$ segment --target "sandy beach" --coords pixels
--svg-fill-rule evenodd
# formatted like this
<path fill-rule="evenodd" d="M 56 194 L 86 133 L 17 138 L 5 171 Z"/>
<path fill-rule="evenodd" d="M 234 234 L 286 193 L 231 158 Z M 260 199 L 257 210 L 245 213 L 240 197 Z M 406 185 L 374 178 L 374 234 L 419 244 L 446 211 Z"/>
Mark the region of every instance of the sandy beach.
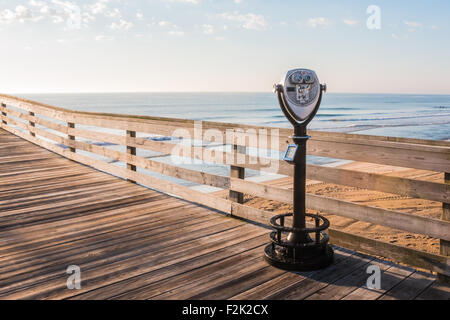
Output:
<path fill-rule="evenodd" d="M 307 192 L 318 195 L 354 202 L 364 205 L 377 207 L 440 219 L 442 212 L 442 203 L 412 198 L 404 196 L 339 185 L 307 180 Z M 422 235 L 406 232 L 334 215 L 321 213 L 329 219 L 333 228 L 374 239 L 433 253 L 439 253 L 439 240 Z M 340 166 L 340 168 L 414 179 L 437 182 L 442 182 L 444 178 L 443 174 L 429 171 L 403 168 L 359 162 L 354 162 Z M 244 204 L 276 213 L 286 213 L 292 211 L 292 206 L 274 201 L 246 195 Z M 264 182 L 268 184 L 288 189 L 292 188 L 292 177 Z M 226 198 L 226 192 L 220 192 Z M 307 210 L 312 214 L 316 211 Z"/>

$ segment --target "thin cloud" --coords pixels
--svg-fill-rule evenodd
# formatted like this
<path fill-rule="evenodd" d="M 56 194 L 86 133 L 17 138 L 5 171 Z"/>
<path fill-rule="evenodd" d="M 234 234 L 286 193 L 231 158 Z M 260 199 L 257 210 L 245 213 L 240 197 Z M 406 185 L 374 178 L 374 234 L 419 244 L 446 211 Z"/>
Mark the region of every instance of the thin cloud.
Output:
<path fill-rule="evenodd" d="M 184 34 L 184 32 L 183 31 L 173 30 L 171 31 L 169 31 L 168 34 L 172 36 L 183 36 Z"/>
<path fill-rule="evenodd" d="M 423 24 L 419 22 L 411 21 L 404 21 L 404 24 L 408 26 L 408 27 L 415 28 L 419 28 L 423 26 Z"/>
<path fill-rule="evenodd" d="M 127 30 L 133 27 L 133 23 L 127 21 L 123 19 L 121 19 L 117 22 L 113 22 L 110 26 L 110 29 L 115 30 Z"/>
<path fill-rule="evenodd" d="M 159 27 L 164 29 L 167 30 L 168 30 L 168 34 L 172 36 L 182 36 L 185 34 L 184 31 L 180 30 L 180 28 L 175 24 L 170 21 L 164 21 L 164 20 L 156 23 Z"/>
<path fill-rule="evenodd" d="M 0 13 L 0 24 L 25 23 L 23 22 L 27 21 L 33 21 L 35 22 L 40 20 L 44 17 L 40 15 L 37 15 L 31 10 L 22 5 L 17 5 L 14 10 L 6 9 L 2 10 Z"/>
<path fill-rule="evenodd" d="M 310 18 L 308 21 L 308 26 L 312 28 L 321 27 L 326 27 L 330 25 L 331 23 L 332 22 L 328 19 L 324 17 L 318 17 L 314 18 Z"/>
<path fill-rule="evenodd" d="M 91 13 L 95 15 L 104 13 L 107 7 L 109 0 L 99 0 L 99 1 L 91 5 L 86 6 L 89 8 L 89 9 Z"/>
<path fill-rule="evenodd" d="M 168 0 L 168 2 L 183 3 L 187 3 L 194 4 L 196 5 L 200 3 L 200 0 Z"/>
<path fill-rule="evenodd" d="M 357 20 L 345 19 L 343 21 L 344 25 L 345 24 L 352 27 L 355 26 L 356 26 L 360 23 Z"/>
<path fill-rule="evenodd" d="M 29 21 L 34 22 L 45 20 L 55 24 L 60 24 L 66 21 L 66 28 L 75 29 L 79 29 L 82 27 L 87 27 L 88 23 L 95 18 L 87 11 L 82 13 L 80 7 L 75 2 L 58 0 L 46 1 L 30 0 L 27 7 L 24 5 L 19 5 L 12 9 L 5 9 L 0 12 L 0 24 L 5 24 L 24 23 Z"/>
<path fill-rule="evenodd" d="M 221 18 L 231 21 L 235 21 L 239 23 L 242 28 L 250 30 L 264 30 L 268 28 L 268 24 L 264 16 L 252 13 L 242 14 L 238 12 L 230 13 L 226 12 L 219 15 Z"/>
<path fill-rule="evenodd" d="M 115 39 L 113 36 L 99 35 L 94 38 L 97 41 L 111 41 Z"/>
<path fill-rule="evenodd" d="M 213 25 L 208 24 L 204 24 L 203 26 L 202 24 L 203 32 L 203 33 L 207 35 L 211 35 L 214 34 L 215 30 Z"/>
<path fill-rule="evenodd" d="M 122 15 L 119 9 L 115 8 L 114 9 L 105 11 L 104 14 L 105 17 L 112 18 L 121 18 L 122 16 Z"/>
<path fill-rule="evenodd" d="M 158 22 L 158 24 L 160 27 L 164 27 L 169 26 L 172 24 L 170 21 L 162 21 Z"/>

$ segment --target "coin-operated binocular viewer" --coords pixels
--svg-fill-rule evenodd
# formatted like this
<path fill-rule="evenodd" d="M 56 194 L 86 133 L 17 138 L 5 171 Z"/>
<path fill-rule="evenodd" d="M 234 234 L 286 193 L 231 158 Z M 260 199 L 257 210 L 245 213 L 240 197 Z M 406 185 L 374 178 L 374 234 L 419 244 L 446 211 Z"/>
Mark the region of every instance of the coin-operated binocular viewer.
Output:
<path fill-rule="evenodd" d="M 328 236 L 324 231 L 329 228 L 330 223 L 325 217 L 318 215 L 306 214 L 305 200 L 306 196 L 306 150 L 307 140 L 311 137 L 307 136 L 307 126 L 316 114 L 320 106 L 323 94 L 326 90 L 326 85 L 321 85 L 315 72 L 307 69 L 296 69 L 287 72 L 281 83 L 274 86 L 282 110 L 287 118 L 294 126 L 293 144 L 289 145 L 285 155 L 284 160 L 294 165 L 294 189 L 293 193 L 294 207 L 294 212 L 273 217 L 270 222 L 275 231 L 270 236 L 272 243 L 265 248 L 265 259 L 272 265 L 282 269 L 300 271 L 310 271 L 323 268 L 331 264 L 333 260 L 333 249 L 328 245 L 329 240 Z M 292 217 L 292 227 L 285 226 L 286 219 Z M 307 227 L 306 220 L 307 216 L 313 223 L 312 227 Z"/>

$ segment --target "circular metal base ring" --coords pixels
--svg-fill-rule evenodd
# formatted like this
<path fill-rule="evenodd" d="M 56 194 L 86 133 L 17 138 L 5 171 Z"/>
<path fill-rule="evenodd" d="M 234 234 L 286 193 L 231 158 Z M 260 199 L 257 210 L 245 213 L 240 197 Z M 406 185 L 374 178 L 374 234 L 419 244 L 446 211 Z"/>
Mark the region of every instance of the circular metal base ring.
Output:
<path fill-rule="evenodd" d="M 301 257 L 294 259 L 280 255 L 274 250 L 274 246 L 270 243 L 265 249 L 265 260 L 271 265 L 280 269 L 292 271 L 313 271 L 325 268 L 330 265 L 333 261 L 334 257 L 334 253 L 332 248 L 328 244 L 325 249 L 318 252 L 317 255 L 307 257 L 303 259 Z"/>

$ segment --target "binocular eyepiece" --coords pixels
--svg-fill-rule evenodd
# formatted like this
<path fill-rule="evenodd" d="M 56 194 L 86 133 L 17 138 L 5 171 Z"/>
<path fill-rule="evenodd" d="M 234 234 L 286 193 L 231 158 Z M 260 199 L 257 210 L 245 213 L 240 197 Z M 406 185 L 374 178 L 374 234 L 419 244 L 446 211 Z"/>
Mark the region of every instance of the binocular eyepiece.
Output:
<path fill-rule="evenodd" d="M 308 69 L 294 69 L 286 73 L 279 84 L 274 85 L 274 89 L 278 96 L 281 108 L 290 122 L 295 126 L 305 126 L 310 122 L 317 112 L 321 102 L 322 92 L 326 90 L 326 85 L 321 85 L 315 72 Z"/>

